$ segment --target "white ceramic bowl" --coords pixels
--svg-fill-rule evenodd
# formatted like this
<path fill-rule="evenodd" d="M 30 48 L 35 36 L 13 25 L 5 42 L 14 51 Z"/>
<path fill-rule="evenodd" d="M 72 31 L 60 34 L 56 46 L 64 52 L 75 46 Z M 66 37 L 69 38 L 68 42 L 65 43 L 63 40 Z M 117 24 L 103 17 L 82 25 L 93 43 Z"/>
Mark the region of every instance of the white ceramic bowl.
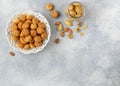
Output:
<path fill-rule="evenodd" d="M 38 52 L 44 49 L 45 47 L 48 43 L 50 39 L 51 34 L 51 30 L 49 29 L 51 29 L 49 24 L 46 18 L 40 13 L 36 13 L 30 10 L 29 11 L 19 12 L 15 14 L 14 13 L 14 17 L 13 15 L 8 22 L 6 28 L 6 32 L 5 30 L 7 37 L 7 39 L 11 47 L 17 51 L 19 51 L 25 54 L 37 53 Z M 44 40 L 43 45 L 39 47 L 37 47 L 33 49 L 28 50 L 24 50 L 20 48 L 17 47 L 16 43 L 12 40 L 11 39 L 11 33 L 10 29 L 13 19 L 17 17 L 19 14 L 31 14 L 38 18 L 40 21 L 46 24 L 46 29 L 48 36 L 48 38 Z"/>

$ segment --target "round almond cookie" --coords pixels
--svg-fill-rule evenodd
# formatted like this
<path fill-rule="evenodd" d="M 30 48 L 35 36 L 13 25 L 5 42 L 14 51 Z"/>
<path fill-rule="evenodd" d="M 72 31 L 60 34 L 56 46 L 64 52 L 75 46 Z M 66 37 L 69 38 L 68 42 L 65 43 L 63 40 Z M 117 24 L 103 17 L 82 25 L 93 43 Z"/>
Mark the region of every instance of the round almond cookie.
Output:
<path fill-rule="evenodd" d="M 34 42 L 34 46 L 38 47 L 41 46 L 42 46 L 42 42 Z"/>
<path fill-rule="evenodd" d="M 54 5 L 50 3 L 49 3 L 47 4 L 46 5 L 46 10 L 50 11 L 54 9 Z"/>
<path fill-rule="evenodd" d="M 39 34 L 43 34 L 41 33 L 45 32 L 44 28 L 42 28 L 38 27 L 37 29 L 37 33 Z"/>
<path fill-rule="evenodd" d="M 42 40 L 43 39 L 39 36 L 35 36 L 34 39 L 35 42 L 41 42 Z"/>
<path fill-rule="evenodd" d="M 59 12 L 55 10 L 51 11 L 50 15 L 54 18 L 58 18 L 59 16 Z"/>
<path fill-rule="evenodd" d="M 30 30 L 30 34 L 33 38 L 34 37 L 37 35 L 37 31 L 35 30 Z"/>
<path fill-rule="evenodd" d="M 36 23 L 32 23 L 30 27 L 30 29 L 37 29 L 37 24 Z"/>
<path fill-rule="evenodd" d="M 19 21 L 25 21 L 26 19 L 26 15 L 25 14 L 21 14 L 17 17 L 21 20 Z"/>

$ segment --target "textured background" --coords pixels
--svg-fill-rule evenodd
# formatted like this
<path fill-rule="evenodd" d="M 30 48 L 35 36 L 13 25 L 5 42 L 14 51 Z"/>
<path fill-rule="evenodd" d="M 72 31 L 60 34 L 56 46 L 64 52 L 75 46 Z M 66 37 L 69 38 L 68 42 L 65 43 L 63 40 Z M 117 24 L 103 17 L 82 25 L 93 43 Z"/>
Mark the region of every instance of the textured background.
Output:
<path fill-rule="evenodd" d="M 84 23 L 88 25 L 89 29 L 85 32 L 85 36 L 81 37 L 77 34 L 74 35 L 74 39 L 72 40 L 68 39 L 67 37 L 63 38 L 59 38 L 61 39 L 61 43 L 58 45 L 54 45 L 54 40 L 56 37 L 60 37 L 58 32 L 55 29 L 54 22 L 58 20 L 65 21 L 63 20 L 67 19 L 64 13 L 65 7 L 68 3 L 74 1 L 72 0 L 63 0 L 65 1 L 59 0 L 0 0 L 0 86 L 120 86 L 120 5 L 120 0 L 80 0 L 84 5 L 87 10 L 87 14 L 85 18 L 84 19 Z M 13 57 L 9 57 L 9 51 L 13 51 L 13 49 L 9 46 L 5 36 L 5 27 L 8 20 L 15 12 L 22 10 L 27 10 L 25 9 L 30 9 L 41 13 L 46 16 L 51 25 L 52 35 L 51 39 L 49 43 L 45 49 L 41 52 L 37 53 L 38 54 L 25 55 L 19 52 L 15 52 L 17 56 Z M 45 4 L 49 2 L 55 4 L 55 9 L 59 10 L 62 16 L 58 19 L 54 19 L 49 16 L 49 12 L 45 10 Z"/>

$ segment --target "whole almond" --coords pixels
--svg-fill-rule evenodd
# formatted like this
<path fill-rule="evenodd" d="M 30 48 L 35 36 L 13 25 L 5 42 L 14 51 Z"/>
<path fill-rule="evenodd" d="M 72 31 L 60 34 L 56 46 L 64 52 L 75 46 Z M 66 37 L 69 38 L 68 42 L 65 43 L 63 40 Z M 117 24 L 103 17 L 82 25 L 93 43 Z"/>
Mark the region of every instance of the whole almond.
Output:
<path fill-rule="evenodd" d="M 58 27 L 58 29 L 60 32 L 63 28 L 62 24 L 61 23 Z"/>
<path fill-rule="evenodd" d="M 72 26 L 73 25 L 72 21 L 68 20 L 65 20 L 65 25 L 68 26 Z"/>

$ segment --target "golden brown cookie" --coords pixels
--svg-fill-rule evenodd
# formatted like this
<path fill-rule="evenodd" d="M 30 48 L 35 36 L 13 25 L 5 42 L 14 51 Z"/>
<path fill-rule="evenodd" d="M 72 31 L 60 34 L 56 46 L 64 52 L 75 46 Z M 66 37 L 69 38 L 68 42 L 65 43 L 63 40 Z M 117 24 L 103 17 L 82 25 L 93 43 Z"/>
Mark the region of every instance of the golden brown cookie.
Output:
<path fill-rule="evenodd" d="M 55 10 L 51 11 L 50 15 L 54 18 L 60 17 L 59 16 L 59 12 Z"/>
<path fill-rule="evenodd" d="M 24 37 L 20 37 L 20 41 L 22 44 L 26 44 L 25 38 Z"/>
<path fill-rule="evenodd" d="M 18 28 L 16 24 L 13 24 L 11 27 L 11 31 L 17 30 Z"/>
<path fill-rule="evenodd" d="M 29 50 L 30 49 L 30 45 L 29 44 L 25 44 L 23 48 L 25 50 Z"/>
<path fill-rule="evenodd" d="M 28 14 L 27 17 L 28 20 L 32 20 L 34 16 L 32 14 Z"/>
<path fill-rule="evenodd" d="M 28 29 L 29 27 L 29 23 L 25 22 L 24 24 L 23 22 L 22 28 Z"/>
<path fill-rule="evenodd" d="M 24 44 L 23 44 L 19 41 L 18 40 L 17 45 L 19 48 L 23 48 Z"/>
<path fill-rule="evenodd" d="M 38 23 L 38 27 L 42 28 L 46 28 L 46 26 L 43 22 L 39 22 L 41 23 Z"/>
<path fill-rule="evenodd" d="M 31 42 L 32 40 L 32 39 L 31 35 L 29 35 L 25 37 L 25 41 L 27 42 Z"/>
<path fill-rule="evenodd" d="M 46 34 L 45 32 L 41 34 L 41 37 L 43 40 L 47 38 L 48 37 L 47 32 Z"/>
<path fill-rule="evenodd" d="M 34 46 L 38 47 L 41 46 L 42 46 L 42 42 L 34 42 Z"/>
<path fill-rule="evenodd" d="M 21 21 L 25 21 L 26 19 L 26 15 L 25 14 L 20 14 L 18 17 Z"/>
<path fill-rule="evenodd" d="M 21 32 L 23 36 L 25 36 L 29 35 L 29 30 L 27 29 L 22 29 L 22 32 Z"/>
<path fill-rule="evenodd" d="M 30 27 L 32 29 L 37 29 L 37 24 L 33 23 L 32 23 Z"/>
<path fill-rule="evenodd" d="M 45 32 L 44 28 L 42 28 L 38 27 L 37 29 L 37 33 L 39 34 L 43 34 L 41 33 Z"/>
<path fill-rule="evenodd" d="M 24 36 L 22 32 L 20 33 L 20 37 L 23 37 Z"/>
<path fill-rule="evenodd" d="M 26 20 L 27 23 L 31 24 L 33 22 L 30 20 Z"/>
<path fill-rule="evenodd" d="M 17 24 L 21 21 L 17 18 L 15 18 L 13 21 L 13 23 Z"/>
<path fill-rule="evenodd" d="M 43 39 L 39 36 L 35 36 L 34 39 L 35 42 L 41 42 L 42 40 Z"/>
<path fill-rule="evenodd" d="M 16 42 L 17 40 L 18 42 L 19 38 L 13 35 L 12 34 L 11 39 Z"/>
<path fill-rule="evenodd" d="M 35 48 L 35 45 L 32 43 L 30 43 L 30 48 Z"/>
<path fill-rule="evenodd" d="M 23 22 L 19 22 L 18 25 L 18 27 L 21 31 L 22 29 Z"/>
<path fill-rule="evenodd" d="M 32 20 L 33 23 L 38 24 L 40 21 L 38 18 L 34 17 Z"/>
<path fill-rule="evenodd" d="M 49 11 L 53 10 L 54 6 L 53 4 L 49 3 L 47 4 L 46 5 L 46 10 L 50 10 Z"/>
<path fill-rule="evenodd" d="M 13 32 L 12 30 L 12 35 L 17 36 L 15 37 L 19 37 L 20 33 L 20 31 L 18 30 L 14 30 Z"/>
<path fill-rule="evenodd" d="M 35 37 L 37 34 L 36 30 L 31 30 L 30 33 L 32 37 Z"/>

